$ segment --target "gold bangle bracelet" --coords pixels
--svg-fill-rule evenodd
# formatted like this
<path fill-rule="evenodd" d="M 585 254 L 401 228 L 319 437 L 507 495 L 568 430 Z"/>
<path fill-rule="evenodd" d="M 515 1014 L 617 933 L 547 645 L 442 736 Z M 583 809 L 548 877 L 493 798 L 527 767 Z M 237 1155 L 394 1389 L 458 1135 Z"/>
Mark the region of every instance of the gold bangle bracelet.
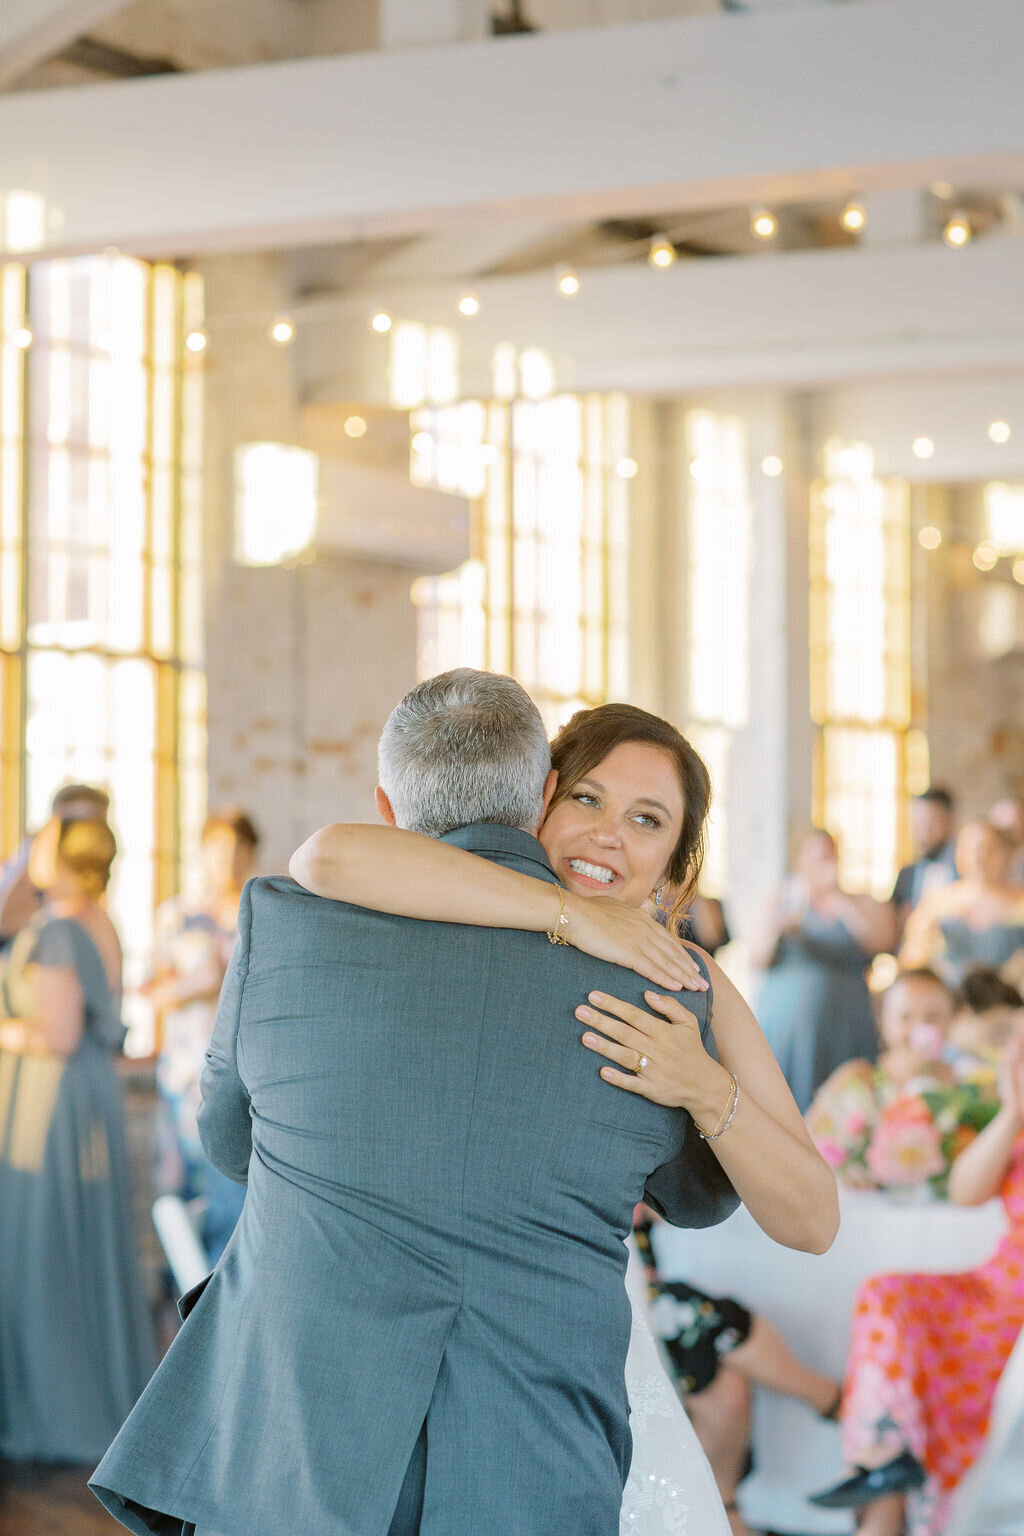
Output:
<path fill-rule="evenodd" d="M 694 1120 L 694 1124 L 702 1140 L 711 1142 L 719 1139 L 728 1129 L 737 1111 L 739 1100 L 739 1085 L 735 1074 L 730 1072 L 731 1090 L 729 1099 L 714 1131 L 709 1133 L 702 1129 L 700 1125 Z"/>
<path fill-rule="evenodd" d="M 565 909 L 565 892 L 558 887 L 559 911 L 554 927 L 547 935 L 551 944 L 567 946 L 571 943 L 568 937 L 569 919 Z"/>

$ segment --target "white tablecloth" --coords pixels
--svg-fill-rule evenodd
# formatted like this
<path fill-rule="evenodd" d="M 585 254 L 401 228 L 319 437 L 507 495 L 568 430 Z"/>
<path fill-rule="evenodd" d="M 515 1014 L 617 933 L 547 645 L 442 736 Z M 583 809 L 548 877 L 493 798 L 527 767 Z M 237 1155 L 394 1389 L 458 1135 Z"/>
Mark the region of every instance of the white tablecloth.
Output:
<path fill-rule="evenodd" d="M 900 1204 L 877 1192 L 841 1191 L 842 1226 L 832 1250 L 820 1257 L 782 1248 L 766 1237 L 743 1208 L 719 1227 L 701 1231 L 678 1230 L 660 1223 L 653 1236 L 662 1277 L 684 1279 L 713 1294 L 734 1296 L 776 1324 L 796 1354 L 806 1363 L 841 1380 L 846 1360 L 854 1296 L 859 1283 L 870 1274 L 897 1271 L 956 1272 L 976 1267 L 994 1250 L 1006 1223 L 1000 1203 L 965 1210 L 944 1203 Z M 825 1536 L 852 1530 L 852 1519 L 844 1513 L 819 1510 L 805 1502 L 805 1496 L 837 1481 L 843 1470 L 838 1427 L 820 1421 L 810 1410 L 788 1398 L 761 1390 L 755 1394 L 753 1439 L 756 1468 L 740 1489 L 741 1510 L 752 1527 Z"/>

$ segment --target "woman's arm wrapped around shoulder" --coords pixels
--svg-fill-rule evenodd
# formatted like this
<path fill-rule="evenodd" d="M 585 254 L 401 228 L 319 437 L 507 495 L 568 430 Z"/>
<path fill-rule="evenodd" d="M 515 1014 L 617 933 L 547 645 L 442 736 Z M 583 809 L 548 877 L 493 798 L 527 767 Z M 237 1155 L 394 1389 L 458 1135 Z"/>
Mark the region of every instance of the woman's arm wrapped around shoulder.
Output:
<path fill-rule="evenodd" d="M 314 894 L 409 918 L 548 933 L 555 931 L 563 908 L 568 919 L 567 941 L 588 954 L 628 967 L 661 987 L 705 990 L 706 982 L 685 948 L 650 915 L 608 897 L 579 897 L 555 884 L 493 862 L 444 841 L 404 829 L 360 824 L 332 824 L 319 830 L 293 854 L 288 871 L 297 882 Z"/>

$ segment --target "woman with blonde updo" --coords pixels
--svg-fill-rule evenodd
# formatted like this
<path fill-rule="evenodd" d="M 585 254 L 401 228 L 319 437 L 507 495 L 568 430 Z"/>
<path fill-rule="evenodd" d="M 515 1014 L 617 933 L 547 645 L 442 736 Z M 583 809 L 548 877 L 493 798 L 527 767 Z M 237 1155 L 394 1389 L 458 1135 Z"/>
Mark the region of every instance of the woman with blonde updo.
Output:
<path fill-rule="evenodd" d="M 4 1234 L 0 1249 L 0 1454 L 7 1459 L 94 1463 L 108 1445 L 148 1379 L 154 1363 L 152 1331 L 136 1257 L 122 1102 L 113 1060 L 121 1045 L 121 943 L 101 903 L 117 848 L 113 834 L 104 822 L 53 819 L 33 841 L 28 876 L 42 897 L 42 908 L 17 936 L 0 969 L 0 1204 Z"/>

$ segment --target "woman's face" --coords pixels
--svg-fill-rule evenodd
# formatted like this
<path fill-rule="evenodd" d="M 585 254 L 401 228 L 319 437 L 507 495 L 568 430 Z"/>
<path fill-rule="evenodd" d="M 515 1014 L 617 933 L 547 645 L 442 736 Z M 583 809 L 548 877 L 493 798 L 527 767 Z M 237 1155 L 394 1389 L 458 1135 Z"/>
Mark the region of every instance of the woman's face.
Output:
<path fill-rule="evenodd" d="M 964 826 L 958 837 L 955 850 L 957 868 L 962 878 L 974 879 L 993 884 L 1005 883 L 1008 877 L 1010 861 L 1010 852 L 1002 836 L 993 828 L 982 822 L 973 822 Z"/>
<path fill-rule="evenodd" d="M 800 848 L 796 863 L 796 871 L 813 891 L 833 889 L 837 882 L 837 848 L 831 836 L 825 833 L 817 832 L 806 838 Z"/>
<path fill-rule="evenodd" d="M 253 852 L 248 842 L 237 836 L 230 826 L 214 824 L 207 833 L 202 843 L 202 866 L 205 889 L 217 893 L 235 889 L 243 885 L 251 872 L 253 861 Z"/>
<path fill-rule="evenodd" d="M 567 888 L 581 895 L 612 895 L 630 906 L 639 907 L 662 882 L 682 831 L 684 810 L 683 792 L 673 757 L 661 748 L 632 741 L 616 746 L 590 773 L 571 786 L 569 795 L 551 810 L 538 836 L 555 870 Z"/>

